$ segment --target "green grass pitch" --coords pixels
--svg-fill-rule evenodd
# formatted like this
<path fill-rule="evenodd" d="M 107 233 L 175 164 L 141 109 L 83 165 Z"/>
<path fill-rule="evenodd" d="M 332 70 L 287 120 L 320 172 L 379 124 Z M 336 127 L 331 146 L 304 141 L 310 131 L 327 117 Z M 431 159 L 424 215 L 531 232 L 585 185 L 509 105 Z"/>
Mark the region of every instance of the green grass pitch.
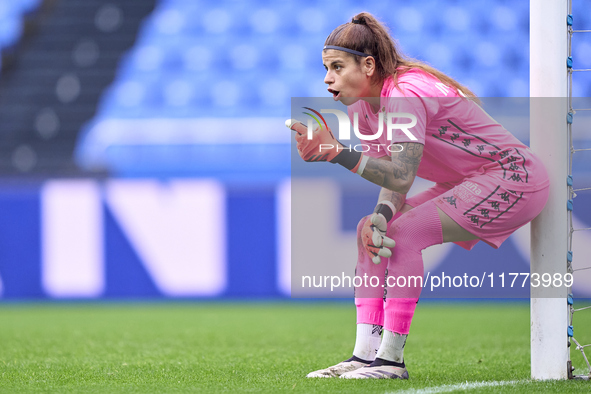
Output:
<path fill-rule="evenodd" d="M 529 306 L 524 303 L 499 303 L 495 304 L 440 302 L 419 304 L 405 351 L 410 380 L 380 380 L 306 379 L 305 375 L 310 371 L 328 366 L 349 357 L 355 337 L 355 309 L 347 303 L 279 302 L 275 303 L 193 303 L 123 304 L 12 304 L 0 306 L 0 393 L 146 393 L 209 392 L 362 393 L 438 393 L 467 389 L 471 392 L 591 392 L 591 381 L 530 382 L 529 327 Z M 591 342 L 591 320 L 591 313 L 580 312 L 574 329 L 585 343 Z M 584 367 L 582 357 L 573 351 L 574 365 Z"/>

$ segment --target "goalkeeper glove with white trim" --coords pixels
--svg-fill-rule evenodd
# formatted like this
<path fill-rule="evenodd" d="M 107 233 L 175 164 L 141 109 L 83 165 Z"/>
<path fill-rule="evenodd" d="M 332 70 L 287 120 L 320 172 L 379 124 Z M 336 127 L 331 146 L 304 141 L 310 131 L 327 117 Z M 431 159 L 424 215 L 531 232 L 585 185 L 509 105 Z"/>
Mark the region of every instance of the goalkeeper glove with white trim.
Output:
<path fill-rule="evenodd" d="M 382 256 L 388 258 L 392 256 L 392 252 L 389 248 L 395 247 L 395 241 L 386 236 L 387 231 L 389 226 L 393 220 L 394 216 L 394 208 L 392 203 L 388 201 L 384 201 L 379 203 L 373 213 L 365 222 L 361 232 L 362 242 L 371 259 L 374 264 L 379 264 Z"/>
<path fill-rule="evenodd" d="M 302 123 L 291 119 L 286 121 L 286 126 L 292 130 L 296 131 L 295 138 L 299 155 L 307 162 L 330 162 L 334 164 L 339 164 L 343 166 L 354 173 L 356 173 L 362 162 L 363 156 L 361 152 L 357 152 L 349 147 L 348 149 L 339 141 L 334 136 L 330 128 L 315 127 L 310 140 L 308 137 L 308 128 Z"/>

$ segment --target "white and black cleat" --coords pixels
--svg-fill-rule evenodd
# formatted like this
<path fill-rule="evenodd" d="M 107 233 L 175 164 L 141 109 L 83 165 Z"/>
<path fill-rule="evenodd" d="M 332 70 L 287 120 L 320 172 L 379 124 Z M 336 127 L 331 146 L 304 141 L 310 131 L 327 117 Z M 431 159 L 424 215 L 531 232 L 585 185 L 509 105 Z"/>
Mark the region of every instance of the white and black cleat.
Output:
<path fill-rule="evenodd" d="M 354 371 L 367 366 L 370 365 L 370 362 L 353 356 L 349 359 L 327 368 L 316 371 L 311 372 L 305 377 L 310 378 L 325 378 L 338 377 L 345 373 Z"/>
<path fill-rule="evenodd" d="M 352 371 L 341 374 L 340 378 L 347 379 L 401 379 L 405 380 L 409 378 L 409 375 L 404 364 L 390 365 L 391 364 L 396 364 L 381 359 L 377 359 L 371 364 L 366 366 Z"/>

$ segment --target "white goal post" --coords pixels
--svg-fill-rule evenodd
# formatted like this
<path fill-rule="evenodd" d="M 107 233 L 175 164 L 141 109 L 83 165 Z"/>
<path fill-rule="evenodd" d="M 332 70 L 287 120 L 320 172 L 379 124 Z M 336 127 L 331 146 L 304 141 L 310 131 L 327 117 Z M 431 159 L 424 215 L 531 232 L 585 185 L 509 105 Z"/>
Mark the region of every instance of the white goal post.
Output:
<path fill-rule="evenodd" d="M 566 257 L 568 246 L 567 186 L 568 162 L 567 114 L 568 110 L 567 89 L 568 74 L 567 69 L 567 21 L 568 7 L 567 0 L 530 0 L 530 144 L 534 152 L 542 158 L 548 171 L 551 183 L 549 200 L 544 210 L 531 224 L 531 273 L 559 273 L 563 275 L 567 272 Z M 568 321 L 567 288 L 557 288 L 543 294 L 532 288 L 531 307 L 531 379 L 567 379 L 568 343 L 567 330 Z"/>

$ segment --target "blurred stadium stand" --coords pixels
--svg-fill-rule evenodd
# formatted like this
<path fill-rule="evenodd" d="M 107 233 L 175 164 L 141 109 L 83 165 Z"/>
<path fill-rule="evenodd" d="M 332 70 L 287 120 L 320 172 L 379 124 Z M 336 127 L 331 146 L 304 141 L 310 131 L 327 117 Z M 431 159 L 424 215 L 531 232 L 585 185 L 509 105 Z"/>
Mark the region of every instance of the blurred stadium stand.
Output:
<path fill-rule="evenodd" d="M 7 61 L 0 78 L 0 174 L 21 173 L 50 174 L 56 175 L 81 174 L 73 162 L 72 155 L 80 127 L 94 115 L 97 101 L 103 90 L 112 82 L 120 56 L 133 44 L 139 23 L 154 7 L 153 1 L 116 0 L 107 2 L 99 0 L 57 0 L 53 1 L 31 0 L 0 0 L 0 40 L 3 56 Z"/>
<path fill-rule="evenodd" d="M 134 46 L 122 59 L 115 81 L 103 95 L 95 118 L 84 130 L 78 149 L 78 162 L 87 169 L 107 169 L 117 174 L 130 176 L 182 174 L 204 176 L 215 170 L 218 177 L 237 178 L 236 168 L 248 167 L 255 156 L 213 162 L 194 158 L 210 157 L 213 151 L 231 151 L 230 136 L 239 122 L 226 120 L 247 118 L 250 131 L 258 123 L 255 140 L 281 144 L 282 155 L 262 159 L 252 176 L 274 180 L 289 175 L 288 162 L 276 159 L 288 154 L 288 140 L 277 136 L 281 129 L 281 120 L 290 116 L 290 97 L 326 97 L 320 54 L 322 43 L 331 29 L 347 21 L 358 12 L 366 10 L 378 15 L 390 27 L 407 54 L 431 63 L 469 86 L 481 97 L 527 97 L 529 90 L 529 61 L 528 57 L 529 1 L 464 1 L 447 2 L 425 1 L 410 5 L 397 6 L 394 13 L 389 2 L 369 1 L 284 1 L 274 4 L 263 1 L 208 1 L 162 0 L 143 23 Z M 588 43 L 575 45 L 579 66 L 591 65 L 591 56 L 583 50 Z M 588 75 L 584 81 L 575 87 L 575 95 L 584 96 L 591 93 Z M 168 119 L 168 130 L 159 122 L 149 124 L 138 119 Z M 586 13 L 581 13 L 579 23 L 585 23 Z M 209 126 L 215 120 L 216 130 Z"/>
<path fill-rule="evenodd" d="M 22 36 L 25 30 L 25 25 L 38 10 L 42 4 L 42 0 L 22 0 L 12 1 L 4 0 L 0 2 L 0 48 L 3 52 L 8 53 L 13 49 Z"/>
<path fill-rule="evenodd" d="M 236 1 L 160 0 L 115 0 L 107 2 L 96 0 L 0 0 L 0 43 L 6 58 L 13 60 L 0 74 L 0 172 L 76 173 L 80 170 L 126 176 L 206 175 L 215 170 L 217 176 L 236 177 L 232 170 L 250 164 L 238 158 L 211 166 L 198 157 L 212 157 L 212 153 L 246 143 L 278 148 L 281 154 L 261 159 L 253 168 L 252 176 L 274 181 L 289 174 L 289 164 L 282 160 L 289 153 L 287 134 L 278 137 L 277 122 L 290 116 L 290 96 L 326 97 L 319 49 L 330 30 L 364 10 L 374 13 L 388 25 L 406 53 L 430 63 L 464 83 L 482 97 L 528 97 L 529 85 L 528 34 L 529 0 L 456 0 L 443 3 L 431 0 L 411 4 L 382 1 L 289 0 L 274 3 L 261 0 Z M 575 68 L 591 68 L 591 39 L 574 40 Z M 574 2 L 575 28 L 589 28 L 591 18 L 581 2 Z M 591 75 L 579 73 L 574 89 L 575 96 L 591 96 Z M 239 119 L 247 119 L 248 129 L 257 129 L 253 137 L 232 141 L 226 134 L 235 135 Z M 36 29 L 25 35 L 25 20 Z M 75 164 L 71 157 L 76 145 Z"/>
<path fill-rule="evenodd" d="M 359 218 L 374 209 L 376 192 L 358 176 L 358 184 L 340 185 L 338 177 L 353 176 L 328 165 L 311 168 L 298 158 L 291 165 L 290 134 L 282 124 L 291 114 L 291 97 L 327 97 L 320 51 L 328 32 L 362 10 L 372 12 L 389 26 L 406 54 L 429 62 L 464 83 L 482 97 L 527 97 L 529 89 L 528 28 L 529 0 L 423 0 L 419 2 L 380 0 L 242 0 L 0 0 L 0 48 L 3 60 L 0 75 L 0 267 L 0 299 L 59 298 L 192 297 L 276 297 L 290 294 L 291 174 L 296 183 L 304 166 L 308 177 L 331 175 L 331 181 L 321 180 L 331 195 L 309 195 L 327 202 L 340 201 L 341 210 L 324 209 L 323 223 L 341 223 L 334 249 L 354 258 L 354 242 L 346 242 L 353 251 L 344 250 L 338 240 L 352 236 Z M 456 247 L 440 254 L 432 267 L 450 274 L 475 270 L 528 270 L 528 234 L 526 229 L 496 252 L 483 244 L 477 266 L 472 255 Z M 488 112 L 524 141 L 528 139 L 528 99 L 484 99 Z M 576 68 L 591 68 L 591 35 L 574 38 L 573 55 Z M 591 73 L 575 75 L 574 96 L 583 97 L 576 106 L 591 108 Z M 576 29 L 591 28 L 589 0 L 573 2 Z M 585 113 L 579 112 L 573 126 L 580 148 L 591 147 Z M 589 197 L 582 195 L 576 211 L 582 227 L 589 227 Z M 575 156 L 575 173 L 586 172 L 587 177 L 575 177 L 577 184 L 588 178 L 589 156 Z M 575 256 L 589 255 L 588 236 L 579 240 Z M 591 270 L 576 289 L 589 296 Z M 348 264 L 352 273 L 354 261 L 344 257 L 334 262 Z M 307 228 L 293 228 L 294 233 L 306 233 Z"/>

